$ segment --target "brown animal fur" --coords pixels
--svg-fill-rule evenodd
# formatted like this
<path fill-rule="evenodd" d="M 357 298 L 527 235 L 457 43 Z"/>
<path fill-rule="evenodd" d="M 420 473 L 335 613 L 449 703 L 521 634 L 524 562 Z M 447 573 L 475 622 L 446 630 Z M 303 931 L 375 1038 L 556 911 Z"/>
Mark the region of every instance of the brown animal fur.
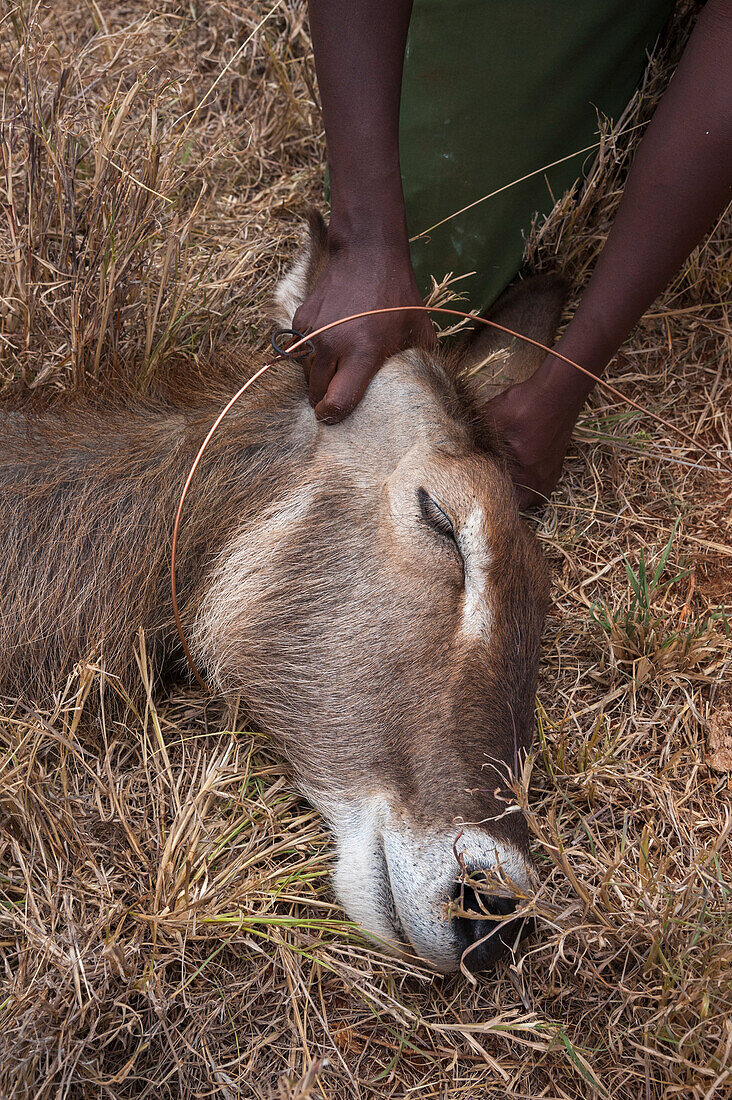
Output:
<path fill-rule="evenodd" d="M 60 687 L 78 660 L 99 660 L 108 673 L 129 682 L 134 665 L 133 641 L 143 626 L 156 672 L 178 655 L 170 599 L 169 574 L 171 526 L 181 488 L 199 445 L 219 409 L 245 375 L 244 364 L 230 364 L 205 378 L 179 379 L 178 389 L 158 399 L 118 393 L 98 402 L 68 401 L 46 410 L 7 410 L 0 414 L 0 447 L 4 456 L 0 476 L 0 527 L 3 555 L 0 564 L 0 683 L 5 691 L 39 697 Z M 238 525 L 280 491 L 296 462 L 306 459 L 288 416 L 300 397 L 296 369 L 288 365 L 241 409 L 236 409 L 214 438 L 189 496 L 181 532 L 179 587 L 189 629 L 204 567 Z"/>

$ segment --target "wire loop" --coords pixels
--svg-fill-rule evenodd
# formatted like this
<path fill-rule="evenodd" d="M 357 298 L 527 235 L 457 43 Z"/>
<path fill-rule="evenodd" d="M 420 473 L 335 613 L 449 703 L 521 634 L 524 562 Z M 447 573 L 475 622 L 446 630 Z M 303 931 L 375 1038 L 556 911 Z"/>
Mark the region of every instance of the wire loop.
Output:
<path fill-rule="evenodd" d="M 284 358 L 288 358 L 296 360 L 303 360 L 314 354 L 315 350 L 313 342 L 300 332 L 292 328 L 278 328 L 271 337 L 271 344 L 276 353 Z M 287 346 L 283 348 L 278 341 L 287 337 L 291 338 Z M 302 346 L 302 350 L 295 354 L 293 349 Z"/>

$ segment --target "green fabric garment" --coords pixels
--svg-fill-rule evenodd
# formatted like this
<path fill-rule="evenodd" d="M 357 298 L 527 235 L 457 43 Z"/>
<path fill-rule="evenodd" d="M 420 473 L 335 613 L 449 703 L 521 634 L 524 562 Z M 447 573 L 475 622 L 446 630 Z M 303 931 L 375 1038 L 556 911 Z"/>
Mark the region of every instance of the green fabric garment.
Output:
<path fill-rule="evenodd" d="M 400 127 L 401 161 L 410 237 L 473 201 L 598 140 L 598 113 L 617 122 L 639 82 L 649 53 L 674 6 L 669 0 L 415 0 L 405 60 Z M 462 283 L 474 308 L 485 310 L 515 275 L 521 264 L 525 237 L 536 213 L 545 215 L 595 157 L 591 151 L 514 186 L 412 243 L 412 258 L 421 290 L 428 290 L 430 274 L 439 279 L 447 273 L 477 272 Z"/>

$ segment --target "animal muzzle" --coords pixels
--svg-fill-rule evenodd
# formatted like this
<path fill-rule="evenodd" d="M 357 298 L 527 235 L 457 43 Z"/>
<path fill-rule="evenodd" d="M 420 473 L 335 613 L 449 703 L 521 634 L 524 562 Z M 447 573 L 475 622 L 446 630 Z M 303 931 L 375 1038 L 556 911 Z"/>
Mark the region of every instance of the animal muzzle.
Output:
<path fill-rule="evenodd" d="M 523 917 L 512 915 L 523 908 L 535 889 L 535 876 L 529 860 L 517 846 L 479 826 L 453 826 L 442 829 L 420 829 L 391 814 L 383 800 L 375 799 L 331 818 L 338 843 L 338 859 L 334 875 L 335 890 L 349 915 L 392 952 L 423 960 L 442 973 L 452 973 L 463 963 L 470 970 L 486 969 L 516 945 L 528 926 Z"/>

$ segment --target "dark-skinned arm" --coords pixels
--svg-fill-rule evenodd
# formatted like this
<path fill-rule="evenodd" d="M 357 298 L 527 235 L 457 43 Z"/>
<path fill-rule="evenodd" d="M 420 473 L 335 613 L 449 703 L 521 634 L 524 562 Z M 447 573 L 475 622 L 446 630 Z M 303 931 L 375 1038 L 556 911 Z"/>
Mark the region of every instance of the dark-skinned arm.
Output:
<path fill-rule="evenodd" d="M 644 313 L 732 199 L 732 0 L 709 0 L 700 15 L 676 71 L 648 127 L 631 168 L 615 220 L 579 306 L 556 350 L 599 375 Z M 529 381 L 516 385 L 492 401 L 487 408 L 514 458 L 514 475 L 524 505 L 547 496 L 556 485 L 576 419 L 594 384 L 570 366 L 549 355 Z"/>
<path fill-rule="evenodd" d="M 294 325 L 299 331 L 311 331 L 340 317 L 366 309 L 421 303 L 410 259 L 399 162 L 398 129 L 403 60 L 413 0 L 309 0 L 309 13 L 326 136 L 331 190 L 331 218 L 329 226 L 329 260 L 310 297 L 295 314 Z M 343 325 L 317 338 L 315 354 L 307 363 L 310 398 L 318 418 L 332 423 L 349 414 L 361 399 L 372 377 L 391 354 L 407 346 L 432 344 L 435 332 L 425 313 L 406 313 L 373 317 Z"/>

